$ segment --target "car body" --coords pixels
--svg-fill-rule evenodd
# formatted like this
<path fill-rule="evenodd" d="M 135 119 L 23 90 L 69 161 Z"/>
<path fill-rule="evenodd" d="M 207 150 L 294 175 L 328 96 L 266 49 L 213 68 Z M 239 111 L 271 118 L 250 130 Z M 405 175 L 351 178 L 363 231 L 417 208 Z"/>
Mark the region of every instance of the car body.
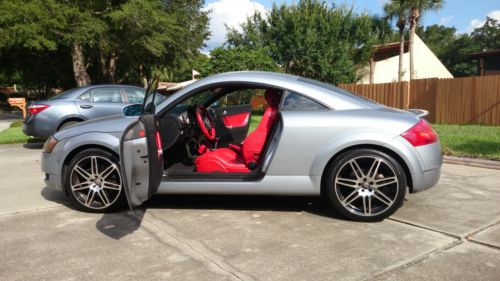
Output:
<path fill-rule="evenodd" d="M 145 90 L 139 87 L 123 85 L 92 85 L 83 87 L 71 89 L 62 93 L 47 100 L 32 102 L 27 108 L 27 115 L 23 123 L 23 132 L 27 135 L 44 138 L 47 138 L 62 128 L 72 125 L 79 122 L 111 115 L 121 114 L 124 107 L 130 104 L 137 103 L 142 103 L 145 94 Z"/>
<path fill-rule="evenodd" d="M 80 123 L 57 133 L 47 141 L 42 158 L 42 169 L 46 174 L 46 184 L 68 194 L 75 204 L 85 211 L 109 211 L 113 204 L 87 203 L 96 199 L 107 183 L 95 184 L 107 181 L 93 167 L 113 171 L 115 196 L 127 201 L 130 207 L 138 206 L 155 194 L 210 194 L 326 196 L 337 210 L 350 219 L 365 221 L 375 221 L 388 217 L 401 206 L 407 189 L 411 192 L 418 192 L 434 186 L 439 180 L 442 161 L 440 144 L 436 134 L 428 124 L 413 112 L 393 109 L 352 94 L 328 84 L 292 75 L 264 72 L 234 72 L 220 74 L 203 79 L 179 91 L 159 104 L 152 113 L 139 116 L 113 116 Z M 247 105 L 220 106 L 219 102 L 236 93 L 247 93 L 254 90 L 264 94 L 269 104 L 256 130 L 247 135 L 250 110 Z M 211 143 L 201 127 L 211 127 L 218 133 Z M 258 146 L 254 161 L 247 161 L 248 151 Z M 198 107 L 209 109 L 204 118 L 198 119 Z M 189 104 L 199 96 L 208 97 L 200 103 Z M 86 171 L 81 172 L 75 158 L 85 164 Z M 74 189 L 84 189 L 85 193 L 75 194 Z M 115 160 L 99 164 L 111 157 Z"/>

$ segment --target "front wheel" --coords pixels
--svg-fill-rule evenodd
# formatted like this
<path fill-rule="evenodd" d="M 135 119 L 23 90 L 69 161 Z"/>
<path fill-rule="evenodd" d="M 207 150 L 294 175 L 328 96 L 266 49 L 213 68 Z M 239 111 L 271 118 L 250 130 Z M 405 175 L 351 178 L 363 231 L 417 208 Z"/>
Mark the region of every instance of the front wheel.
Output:
<path fill-rule="evenodd" d="M 92 148 L 93 149 L 87 149 L 79 153 L 71 160 L 69 165 L 65 183 L 66 189 L 70 199 L 74 206 L 80 210 L 87 212 L 92 212 L 96 213 L 112 211 L 122 206 L 125 201 L 119 161 L 116 156 L 104 150 Z"/>
<path fill-rule="evenodd" d="M 372 149 L 355 149 L 342 154 L 328 169 L 324 188 L 327 198 L 335 209 L 344 216 L 350 219 L 358 221 L 380 221 L 392 215 L 402 204 L 405 196 L 407 185 L 406 179 L 403 168 L 394 158 L 380 151 Z"/>

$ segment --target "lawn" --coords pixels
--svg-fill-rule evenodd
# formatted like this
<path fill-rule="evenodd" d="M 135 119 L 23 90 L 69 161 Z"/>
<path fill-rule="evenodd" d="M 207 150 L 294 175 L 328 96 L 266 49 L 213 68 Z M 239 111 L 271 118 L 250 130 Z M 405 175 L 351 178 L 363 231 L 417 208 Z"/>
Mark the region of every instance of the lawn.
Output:
<path fill-rule="evenodd" d="M 438 133 L 444 153 L 448 155 L 464 157 L 481 158 L 496 160 L 500 160 L 500 126 L 465 125 L 452 125 L 434 124 L 433 127 Z"/>
<path fill-rule="evenodd" d="M 12 123 L 11 123 L 9 128 L 0 131 L 0 144 L 24 143 L 31 142 L 35 140 L 40 141 L 42 141 L 28 136 L 26 136 L 22 131 L 22 121 L 16 121 Z"/>
<path fill-rule="evenodd" d="M 434 124 L 433 127 L 438 133 L 441 143 L 443 151 L 446 155 L 463 157 L 480 158 L 495 160 L 500 160 L 500 126 L 465 125 L 452 125 Z M 249 132 L 253 131 L 258 125 L 262 116 L 252 116 Z"/>

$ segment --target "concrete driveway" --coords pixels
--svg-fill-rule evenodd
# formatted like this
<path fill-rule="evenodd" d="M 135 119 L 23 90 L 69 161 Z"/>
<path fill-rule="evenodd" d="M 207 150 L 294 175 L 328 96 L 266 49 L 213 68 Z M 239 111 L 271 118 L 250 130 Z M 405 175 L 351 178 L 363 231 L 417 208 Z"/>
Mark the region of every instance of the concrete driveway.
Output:
<path fill-rule="evenodd" d="M 43 178 L 39 165 L 40 147 L 25 148 L 21 145 L 0 145 L 0 280 L 126 280 L 130 279 L 153 280 L 359 280 L 365 279 L 398 280 L 500 280 L 500 171 L 445 164 L 441 182 L 434 189 L 418 194 L 408 195 L 404 206 L 391 218 L 379 223 L 357 223 L 344 220 L 330 213 L 320 200 L 313 198 L 196 196 L 159 196 L 138 210 L 103 215 L 82 213 L 71 209 L 63 195 L 44 187 Z"/>

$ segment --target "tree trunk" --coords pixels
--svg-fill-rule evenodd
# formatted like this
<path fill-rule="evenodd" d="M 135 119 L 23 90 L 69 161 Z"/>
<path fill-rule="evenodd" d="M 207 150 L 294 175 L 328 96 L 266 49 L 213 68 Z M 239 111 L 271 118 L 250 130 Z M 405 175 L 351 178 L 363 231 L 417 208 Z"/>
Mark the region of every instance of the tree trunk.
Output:
<path fill-rule="evenodd" d="M 404 39 L 405 20 L 400 18 L 398 25 L 399 31 L 399 37 L 400 45 L 399 56 L 398 75 L 398 82 L 401 82 L 403 77 L 403 61 L 404 53 L 405 37 Z"/>
<path fill-rule="evenodd" d="M 410 80 L 416 79 L 415 78 L 414 55 L 414 37 L 416 30 L 417 23 L 420 16 L 420 12 L 417 8 L 412 8 L 411 12 L 410 21 L 410 34 L 409 43 L 410 63 Z"/>
<path fill-rule="evenodd" d="M 83 48 L 79 43 L 73 42 L 71 46 L 71 53 L 72 61 L 74 76 L 77 86 L 80 87 L 85 86 L 91 84 L 91 80 L 87 72 L 85 65 L 84 59 Z"/>

